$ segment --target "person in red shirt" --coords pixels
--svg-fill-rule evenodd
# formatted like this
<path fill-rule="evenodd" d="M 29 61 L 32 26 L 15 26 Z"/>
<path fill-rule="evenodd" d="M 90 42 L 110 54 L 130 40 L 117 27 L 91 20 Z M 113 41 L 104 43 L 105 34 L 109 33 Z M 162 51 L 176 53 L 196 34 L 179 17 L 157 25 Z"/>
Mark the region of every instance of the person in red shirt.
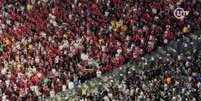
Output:
<path fill-rule="evenodd" d="M 164 39 L 168 39 L 166 40 L 170 41 L 175 39 L 175 33 L 174 32 L 166 31 L 165 31 L 164 35 Z"/>
<path fill-rule="evenodd" d="M 118 5 L 122 4 L 122 0 L 112 0 L 112 3 L 116 6 L 120 6 Z"/>
<path fill-rule="evenodd" d="M 143 35 L 139 33 L 133 33 L 132 38 L 133 41 L 137 43 L 139 43 L 143 37 Z"/>
<path fill-rule="evenodd" d="M 31 77 L 31 79 L 32 83 L 36 85 L 42 80 L 43 76 L 43 74 L 39 72 L 35 74 Z"/>
<path fill-rule="evenodd" d="M 125 57 L 122 55 L 120 55 L 119 58 L 119 66 L 123 65 L 125 61 Z"/>
<path fill-rule="evenodd" d="M 15 21 L 16 20 L 18 19 L 18 16 L 15 10 L 16 9 L 13 9 L 10 16 L 11 16 L 11 19 Z"/>
<path fill-rule="evenodd" d="M 106 72 L 110 72 L 114 69 L 113 68 L 112 64 L 108 63 L 104 68 L 104 70 L 108 71 Z"/>
<path fill-rule="evenodd" d="M 133 58 L 139 58 L 143 51 L 143 49 L 139 47 L 135 47 L 134 51 L 133 52 Z"/>
<path fill-rule="evenodd" d="M 97 4 L 92 4 L 91 8 L 92 14 L 100 16 L 101 14 L 100 10 Z"/>

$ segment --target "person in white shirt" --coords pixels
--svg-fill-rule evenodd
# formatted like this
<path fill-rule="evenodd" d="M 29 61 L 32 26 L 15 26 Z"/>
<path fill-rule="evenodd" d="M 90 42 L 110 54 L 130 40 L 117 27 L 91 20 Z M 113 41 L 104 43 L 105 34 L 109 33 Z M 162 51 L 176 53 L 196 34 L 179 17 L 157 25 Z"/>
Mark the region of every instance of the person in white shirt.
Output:
<path fill-rule="evenodd" d="M 56 91 L 52 90 L 50 92 L 50 97 L 54 97 L 55 96 L 55 92 Z"/>
<path fill-rule="evenodd" d="M 62 85 L 62 91 L 66 91 L 66 85 Z"/>
<path fill-rule="evenodd" d="M 96 72 L 97 79 L 98 78 L 100 78 L 102 74 L 102 72 L 98 69 Z"/>
<path fill-rule="evenodd" d="M 68 80 L 68 89 L 73 89 L 74 87 L 74 83 L 72 81 Z"/>

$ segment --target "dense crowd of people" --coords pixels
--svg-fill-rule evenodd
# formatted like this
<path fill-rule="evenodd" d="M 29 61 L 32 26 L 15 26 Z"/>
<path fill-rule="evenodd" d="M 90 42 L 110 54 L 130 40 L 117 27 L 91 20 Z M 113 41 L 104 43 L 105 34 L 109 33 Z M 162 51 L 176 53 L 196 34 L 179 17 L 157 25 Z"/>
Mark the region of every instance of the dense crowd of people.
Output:
<path fill-rule="evenodd" d="M 166 44 L 170 41 L 180 37 L 181 36 L 195 31 L 200 29 L 201 18 L 200 14 L 201 10 L 200 8 L 201 4 L 200 0 L 145 0 L 63 0 L 0 0 L 0 72 L 0 96 L 3 101 L 32 100 L 37 99 L 38 95 L 53 96 L 62 90 L 79 88 L 82 82 L 89 78 L 95 77 L 103 72 L 110 72 L 114 69 L 120 67 L 133 59 L 139 59 L 141 55 L 152 52 L 156 47 Z M 180 6 L 191 13 L 185 19 L 176 19 L 173 14 L 174 9 L 178 6 Z"/>
<path fill-rule="evenodd" d="M 83 94 L 81 93 L 77 98 L 81 100 L 98 101 L 200 101 L 201 99 L 201 49 L 200 45 L 196 46 L 195 45 L 195 41 L 190 41 L 187 45 L 187 47 L 184 45 L 179 46 L 184 49 L 186 47 L 188 51 L 182 50 L 176 50 L 176 55 L 168 55 L 164 57 L 148 63 L 144 69 L 138 70 L 134 68 L 127 68 L 124 75 L 119 75 L 120 77 L 113 76 L 113 77 L 109 76 L 107 81 L 102 82 L 101 86 L 97 86 L 93 91 L 87 88 L 88 92 Z M 145 65 L 145 62 L 140 61 L 138 66 Z M 196 48 L 189 49 L 190 44 L 195 46 L 192 47 L 200 47 Z M 201 42 L 201 37 L 199 37 L 199 45 Z M 186 39 L 189 40 L 189 38 Z"/>

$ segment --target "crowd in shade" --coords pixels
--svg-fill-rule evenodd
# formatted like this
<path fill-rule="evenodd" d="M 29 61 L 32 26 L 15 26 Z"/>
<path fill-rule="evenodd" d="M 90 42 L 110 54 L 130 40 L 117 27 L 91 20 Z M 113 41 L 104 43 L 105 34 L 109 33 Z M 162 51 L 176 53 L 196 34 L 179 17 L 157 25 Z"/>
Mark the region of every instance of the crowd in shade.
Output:
<path fill-rule="evenodd" d="M 200 101 L 201 99 L 201 47 L 200 47 L 201 41 L 201 37 L 198 37 L 199 43 L 200 44 L 195 45 L 196 41 L 192 41 L 192 39 L 186 38 L 182 40 L 190 40 L 186 47 L 183 43 L 179 48 L 184 50 L 177 49 L 174 51 L 176 55 L 172 55 L 168 54 L 165 57 L 161 58 L 155 59 L 151 62 L 139 61 L 135 66 L 131 68 L 127 68 L 124 73 L 124 75 L 119 74 L 118 73 L 119 77 L 115 75 L 108 76 L 106 81 L 98 82 L 102 84 L 97 84 L 93 90 L 88 89 L 91 87 L 82 87 L 79 95 L 74 99 L 79 99 L 82 101 Z M 194 46 L 199 48 L 190 48 L 190 45 L 194 45 Z M 140 70 L 134 68 L 137 67 L 144 68 Z M 155 58 L 152 54 L 149 58 Z M 169 53 L 170 50 L 166 50 L 166 52 Z M 176 45 L 180 45 L 178 41 Z M 146 63 L 148 64 L 142 67 Z M 131 64 L 127 66 L 132 66 Z M 171 49 L 175 49 L 171 47 Z"/>
<path fill-rule="evenodd" d="M 201 18 L 200 14 L 201 10 L 201 0 L 0 0 L 0 97 L 2 101 L 31 101 L 38 100 L 38 95 L 49 96 L 53 96 L 59 92 L 64 90 L 80 88 L 81 84 L 90 78 L 96 77 L 105 72 L 110 72 L 116 68 L 118 68 L 134 59 L 138 60 L 142 55 L 151 53 L 153 51 L 159 46 L 165 45 L 171 41 L 193 32 L 201 30 Z M 146 96 L 153 96 L 148 93 L 151 89 L 146 92 L 147 87 L 153 86 L 164 91 L 168 90 L 170 87 L 168 82 L 173 80 L 168 71 L 163 75 L 167 80 L 167 84 L 163 85 L 162 81 L 156 78 L 147 85 L 142 85 L 141 82 L 145 82 L 144 74 L 140 74 L 135 78 L 128 78 L 128 80 L 135 81 L 139 79 L 138 85 L 130 82 L 130 88 L 140 93 L 142 99 Z M 190 12 L 188 16 L 182 19 L 178 19 L 174 17 L 173 12 L 176 7 L 181 7 Z M 194 82 L 193 78 L 189 76 L 188 80 L 182 83 L 181 82 L 175 86 L 184 87 L 184 92 L 188 89 L 193 90 L 193 85 L 184 85 L 190 82 Z M 167 97 L 174 96 L 175 99 L 179 97 L 172 95 L 175 92 L 179 92 L 182 90 L 173 88 L 166 93 Z M 179 75 L 181 71 L 178 70 L 175 75 Z M 182 62 L 178 64 L 168 64 L 171 65 L 180 65 Z M 143 89 L 142 92 L 141 85 Z"/>

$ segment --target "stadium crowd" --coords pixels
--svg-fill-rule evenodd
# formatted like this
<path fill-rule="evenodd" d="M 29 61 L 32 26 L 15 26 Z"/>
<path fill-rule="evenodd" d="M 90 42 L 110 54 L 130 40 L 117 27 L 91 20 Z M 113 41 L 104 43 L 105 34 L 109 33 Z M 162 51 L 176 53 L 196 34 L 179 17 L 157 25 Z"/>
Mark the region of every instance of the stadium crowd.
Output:
<path fill-rule="evenodd" d="M 175 48 L 185 49 L 183 51 L 178 49 L 175 51 L 176 55 L 169 54 L 167 49 L 168 54 L 165 57 L 152 60 L 151 62 L 143 61 L 139 61 L 135 66 L 131 68 L 127 68 L 124 73 L 124 75 L 118 74 L 120 76 L 118 77 L 114 75 L 107 77 L 106 81 L 100 82 L 96 86 L 93 90 L 89 90 L 89 87 L 83 87 L 85 93 L 82 93 L 83 91 L 76 97 L 82 101 L 88 100 L 86 101 L 200 101 L 201 99 L 201 49 L 200 45 L 196 46 L 195 45 L 195 41 L 190 41 L 187 46 L 183 44 L 179 47 Z M 139 70 L 134 69 L 139 66 L 140 68 L 144 67 L 144 69 Z M 200 48 L 190 48 L 190 45 L 194 45 L 194 46 Z M 199 37 L 199 45 L 201 42 L 201 37 Z M 140 65 L 144 65 L 147 63 L 145 67 Z M 187 38 L 183 40 L 190 40 Z M 171 49 L 175 49 L 172 46 Z M 152 54 L 151 58 L 154 58 Z M 128 65 L 131 66 L 133 65 Z"/>
<path fill-rule="evenodd" d="M 133 59 L 139 59 L 141 55 L 152 52 L 156 48 L 184 35 L 200 29 L 201 18 L 200 14 L 201 10 L 200 8 L 201 4 L 200 0 L 179 0 L 181 1 L 173 0 L 102 0 L 0 0 L 0 71 L 0 96 L 3 101 L 14 101 L 37 100 L 37 96 L 41 95 L 49 96 L 53 96 L 57 93 L 63 90 L 70 89 L 79 88 L 82 82 L 89 78 L 96 77 L 96 75 L 105 72 L 111 72 L 114 68 L 118 68 Z M 191 12 L 188 17 L 181 20 L 175 18 L 173 14 L 174 8 L 180 6 Z"/>

